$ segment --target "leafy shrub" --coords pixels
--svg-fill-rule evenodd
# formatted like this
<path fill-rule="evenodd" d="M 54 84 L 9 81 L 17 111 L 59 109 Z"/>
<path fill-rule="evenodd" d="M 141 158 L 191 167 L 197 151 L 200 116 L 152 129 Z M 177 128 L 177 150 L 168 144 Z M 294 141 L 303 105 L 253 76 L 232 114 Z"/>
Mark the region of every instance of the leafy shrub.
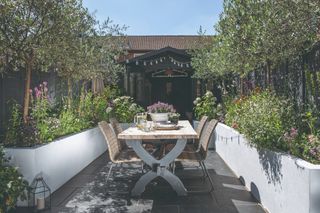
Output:
<path fill-rule="evenodd" d="M 277 97 L 272 93 L 268 91 L 263 92 L 255 92 L 251 95 L 247 97 L 242 97 L 227 106 L 226 123 L 234 128 L 238 129 L 241 133 L 245 134 L 251 143 L 259 147 L 274 149 L 288 150 L 289 148 L 283 137 L 294 125 L 294 117 L 292 111 L 292 107 L 288 101 Z"/>
<path fill-rule="evenodd" d="M 7 145 L 13 145 L 19 143 L 20 138 L 20 134 L 19 132 L 21 131 L 22 121 L 21 106 L 15 103 L 14 103 L 11 108 L 11 116 L 9 119 L 5 137 L 4 142 Z"/>
<path fill-rule="evenodd" d="M 79 132 L 82 130 L 90 127 L 90 122 L 86 120 L 83 120 L 80 118 L 70 109 L 64 108 L 66 109 L 62 111 L 59 117 L 59 121 L 60 123 L 58 129 L 59 135 L 61 136 L 77 132 Z"/>
<path fill-rule="evenodd" d="M 48 94 L 47 82 L 44 82 L 30 91 L 31 95 L 31 100 L 30 115 L 26 123 L 23 122 L 22 117 L 22 107 L 17 104 L 12 104 L 11 114 L 5 135 L 5 146 L 33 146 L 39 144 L 50 142 L 59 137 L 69 134 L 75 133 L 94 126 L 101 120 L 107 120 L 111 115 L 115 115 L 122 122 L 131 122 L 136 113 L 144 110 L 141 107 L 134 103 L 132 98 L 125 96 L 116 98 L 120 91 L 115 87 L 106 87 L 102 94 L 98 94 L 94 95 L 90 92 L 86 92 L 82 90 L 80 97 L 72 101 L 72 106 L 68 106 L 62 97 L 61 107 L 53 107 Z M 116 108 L 111 110 L 112 112 L 106 110 L 109 103 Z"/>
<path fill-rule="evenodd" d="M 217 101 L 216 97 L 213 96 L 212 92 L 208 91 L 207 91 L 205 95 L 200 98 L 201 97 L 196 98 L 193 103 L 194 103 L 194 110 L 195 116 L 197 120 L 200 120 L 202 116 L 208 116 L 210 120 L 211 119 L 215 118 L 221 121 L 223 118 L 223 113 L 221 104 L 217 104 L 216 101 Z"/>
<path fill-rule="evenodd" d="M 28 186 L 27 182 L 23 180 L 22 175 L 16 170 L 18 169 L 7 165 L 8 161 L 8 160 L 4 155 L 3 147 L 0 147 L 0 202 L 0 213 L 8 212 L 10 210 L 15 207 L 17 200 L 19 197 L 23 200 L 25 200 L 26 196 L 25 192 Z"/>
<path fill-rule="evenodd" d="M 140 112 L 143 112 L 144 110 L 141 106 L 137 105 L 134 101 L 134 99 L 128 96 L 121 96 L 109 102 L 109 106 L 107 107 L 106 112 L 109 118 L 113 117 L 117 118 L 119 122 L 123 122 L 124 123 L 129 122 L 133 122 L 134 118 L 135 115 Z"/>

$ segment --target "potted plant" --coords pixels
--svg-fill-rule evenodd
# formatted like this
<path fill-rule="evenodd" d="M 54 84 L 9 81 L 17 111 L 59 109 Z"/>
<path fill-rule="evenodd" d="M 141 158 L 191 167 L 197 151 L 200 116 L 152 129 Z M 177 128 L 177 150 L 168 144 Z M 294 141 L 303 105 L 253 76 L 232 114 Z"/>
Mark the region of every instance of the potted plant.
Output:
<path fill-rule="evenodd" d="M 169 118 L 168 114 L 171 113 L 175 113 L 176 111 L 173 106 L 174 105 L 169 105 L 168 103 L 158 102 L 156 103 L 154 103 L 154 104 L 147 107 L 148 113 L 150 113 L 151 119 L 155 122 L 167 122 Z"/>
<path fill-rule="evenodd" d="M 169 121 L 173 124 L 178 124 L 179 119 L 180 115 L 179 113 L 169 113 L 168 117 L 169 115 Z"/>

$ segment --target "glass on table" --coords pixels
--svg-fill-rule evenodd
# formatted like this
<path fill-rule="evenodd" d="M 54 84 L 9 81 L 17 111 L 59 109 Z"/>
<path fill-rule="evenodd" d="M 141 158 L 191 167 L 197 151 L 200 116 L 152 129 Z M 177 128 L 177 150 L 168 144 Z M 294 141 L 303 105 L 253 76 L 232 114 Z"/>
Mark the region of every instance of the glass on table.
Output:
<path fill-rule="evenodd" d="M 136 126 L 140 129 L 143 129 L 144 128 L 144 124 L 147 120 L 147 114 L 145 113 L 137 113 L 134 118 L 134 122 Z"/>

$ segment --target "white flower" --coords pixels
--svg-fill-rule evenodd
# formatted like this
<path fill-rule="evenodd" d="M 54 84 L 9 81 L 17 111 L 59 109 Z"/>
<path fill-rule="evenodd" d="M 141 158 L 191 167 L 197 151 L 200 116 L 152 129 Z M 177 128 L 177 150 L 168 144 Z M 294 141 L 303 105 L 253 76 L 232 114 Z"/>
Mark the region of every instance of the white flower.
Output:
<path fill-rule="evenodd" d="M 133 103 L 132 103 L 129 108 L 130 111 L 134 111 L 137 107 L 137 104 Z"/>
<path fill-rule="evenodd" d="M 10 189 L 12 185 L 12 181 L 10 181 L 7 185 L 8 188 Z"/>
<path fill-rule="evenodd" d="M 213 93 L 211 91 L 207 91 L 205 95 L 205 96 L 209 97 L 213 96 Z"/>
<path fill-rule="evenodd" d="M 121 100 L 118 98 L 116 98 L 116 100 L 115 98 L 113 102 L 116 104 Z"/>
<path fill-rule="evenodd" d="M 109 113 L 113 110 L 112 107 L 107 107 L 106 112 L 107 113 Z"/>

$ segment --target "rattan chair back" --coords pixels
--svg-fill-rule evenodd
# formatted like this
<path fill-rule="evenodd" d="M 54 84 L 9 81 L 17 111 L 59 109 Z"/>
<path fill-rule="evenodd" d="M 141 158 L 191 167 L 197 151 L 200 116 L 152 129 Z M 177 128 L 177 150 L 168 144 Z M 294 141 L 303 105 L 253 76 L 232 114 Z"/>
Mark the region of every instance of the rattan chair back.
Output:
<path fill-rule="evenodd" d="M 120 154 L 121 150 L 121 147 L 119 142 L 115 133 L 110 126 L 106 121 L 100 121 L 98 125 L 106 140 L 106 142 L 108 146 L 108 150 L 110 158 L 112 162 L 116 163 L 116 157 Z"/>
<path fill-rule="evenodd" d="M 116 135 L 117 137 L 119 133 L 120 134 L 123 130 L 120 124 L 116 118 L 110 118 L 109 120 L 112 127 Z M 128 148 L 125 142 L 126 141 L 120 140 L 118 141 L 121 148 L 121 149 L 125 149 Z"/>
<path fill-rule="evenodd" d="M 208 148 L 211 137 L 212 136 L 216 126 L 217 126 L 218 122 L 217 120 L 213 119 L 206 125 L 206 127 L 204 129 L 200 139 L 201 147 L 200 151 L 203 158 L 204 159 L 206 158 L 208 150 Z"/>
<path fill-rule="evenodd" d="M 201 136 L 201 135 L 207 122 L 208 118 L 208 116 L 202 116 L 202 118 L 200 120 L 196 129 L 196 131 L 199 137 L 199 139 L 195 140 L 194 141 L 194 147 L 196 147 L 196 149 L 201 148 L 199 147 L 199 143 Z"/>

